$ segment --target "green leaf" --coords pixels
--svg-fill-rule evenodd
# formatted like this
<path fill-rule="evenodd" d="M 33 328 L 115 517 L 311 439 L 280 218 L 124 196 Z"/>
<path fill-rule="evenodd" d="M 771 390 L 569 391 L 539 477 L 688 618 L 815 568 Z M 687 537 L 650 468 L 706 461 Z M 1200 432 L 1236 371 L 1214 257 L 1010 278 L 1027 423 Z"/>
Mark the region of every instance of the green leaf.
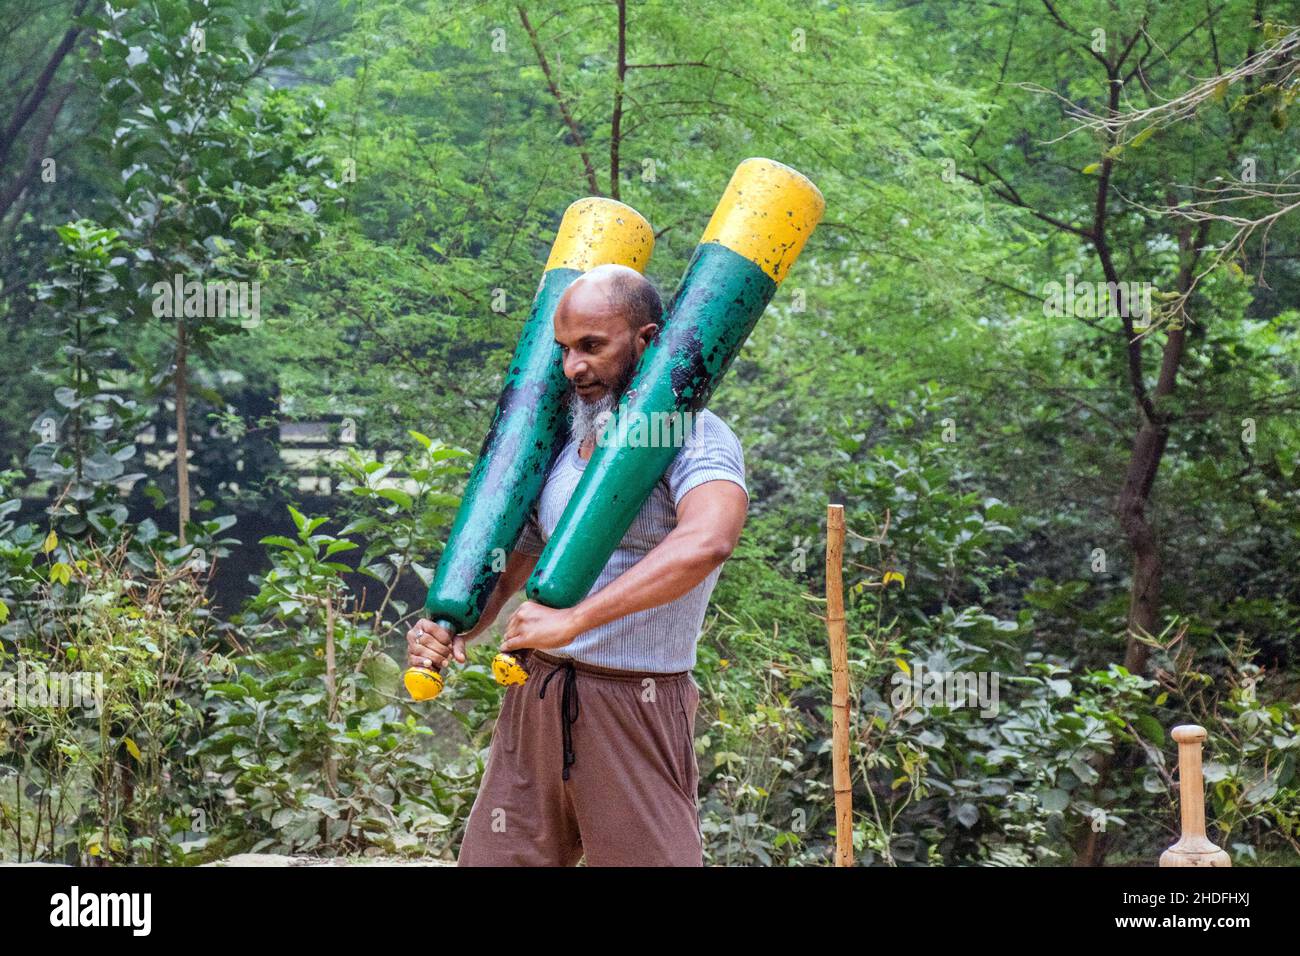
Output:
<path fill-rule="evenodd" d="M 269 31 L 256 22 L 251 22 L 248 27 L 246 38 L 250 49 L 260 57 L 270 49 L 272 41 L 272 37 Z"/>
<path fill-rule="evenodd" d="M 1135 720 L 1136 728 L 1144 738 L 1150 742 L 1158 744 L 1163 742 L 1165 734 L 1164 729 L 1156 719 L 1149 715 L 1142 715 Z"/>
<path fill-rule="evenodd" d="M 1203 777 L 1207 783 L 1215 783 L 1223 780 L 1227 778 L 1229 774 L 1227 766 L 1222 763 L 1215 761 L 1208 761 L 1203 766 Z"/>
<path fill-rule="evenodd" d="M 1249 787 L 1243 795 L 1244 802 L 1252 805 L 1268 801 L 1277 794 L 1278 785 L 1275 777 L 1267 777 L 1259 780 Z"/>
<path fill-rule="evenodd" d="M 345 536 L 356 533 L 365 534 L 379 527 L 380 523 L 377 519 L 371 516 L 365 516 L 356 519 L 346 525 L 339 533 L 341 536 Z"/>
<path fill-rule="evenodd" d="M 1044 810 L 1050 813 L 1061 813 L 1069 806 L 1070 796 L 1067 791 L 1060 789 L 1049 789 L 1040 796 L 1040 802 Z"/>
<path fill-rule="evenodd" d="M 1154 125 L 1143 130 L 1137 134 L 1129 144 L 1132 148 L 1137 148 L 1150 139 L 1153 134 L 1157 131 Z"/>
<path fill-rule="evenodd" d="M 412 496 L 400 489 L 394 488 L 377 489 L 377 494 L 381 497 L 393 502 L 405 509 L 409 509 L 413 503 Z"/>

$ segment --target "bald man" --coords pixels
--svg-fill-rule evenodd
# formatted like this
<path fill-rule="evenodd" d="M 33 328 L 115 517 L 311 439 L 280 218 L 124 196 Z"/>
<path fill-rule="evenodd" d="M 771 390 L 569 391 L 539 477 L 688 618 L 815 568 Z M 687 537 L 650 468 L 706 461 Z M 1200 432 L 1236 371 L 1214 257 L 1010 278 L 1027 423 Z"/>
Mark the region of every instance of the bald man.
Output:
<path fill-rule="evenodd" d="M 712 589 L 743 528 L 748 504 L 742 449 L 733 432 L 713 414 L 703 409 L 694 416 L 693 430 L 584 600 L 570 609 L 552 609 L 527 600 L 510 617 L 501 650 L 518 654 L 530 676 L 526 684 L 508 687 L 494 732 L 481 786 L 468 820 L 457 864 L 465 866 L 571 866 L 584 858 L 590 866 L 701 866 L 702 856 L 697 797 L 699 775 L 693 740 L 699 689 L 693 679 L 697 642 Z M 420 620 L 407 635 L 410 666 L 440 667 L 450 659 L 465 663 L 464 643 L 490 627 L 507 599 L 523 587 L 581 476 L 606 420 L 629 387 L 637 362 L 662 325 L 663 306 L 651 283 L 631 268 L 608 264 L 577 278 L 557 304 L 553 327 L 570 387 L 571 437 L 551 467 L 542 494 L 475 629 L 454 637 L 431 620 Z"/>

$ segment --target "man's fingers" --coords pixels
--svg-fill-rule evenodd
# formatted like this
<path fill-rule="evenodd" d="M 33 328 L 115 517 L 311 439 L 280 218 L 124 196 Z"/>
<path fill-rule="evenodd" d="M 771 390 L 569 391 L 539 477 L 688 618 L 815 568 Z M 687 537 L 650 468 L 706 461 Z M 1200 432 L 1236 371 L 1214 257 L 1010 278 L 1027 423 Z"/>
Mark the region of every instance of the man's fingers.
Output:
<path fill-rule="evenodd" d="M 434 649 L 440 646 L 445 647 L 450 647 L 452 642 L 452 636 L 446 629 L 427 619 L 419 619 L 407 634 L 408 644 L 414 649 L 417 645 Z"/>
<path fill-rule="evenodd" d="M 452 634 L 445 628 L 428 619 L 422 619 L 417 622 L 416 627 L 422 630 L 424 634 L 436 641 L 446 646 L 450 646 L 452 642 Z"/>
<path fill-rule="evenodd" d="M 522 626 L 523 620 L 526 616 L 525 605 L 520 605 L 511 616 L 505 631 L 505 638 L 515 637 L 519 632 Z"/>
<path fill-rule="evenodd" d="M 454 635 L 445 628 L 428 619 L 419 619 L 406 634 L 408 646 L 408 665 L 415 667 L 430 667 L 439 669 L 453 658 L 459 663 L 467 663 L 467 657 L 465 651 L 466 639 L 459 635 Z"/>
<path fill-rule="evenodd" d="M 449 649 L 432 650 L 429 655 L 435 662 L 436 666 L 441 667 L 448 661 L 451 655 Z"/>
<path fill-rule="evenodd" d="M 408 635 L 408 661 L 411 666 L 440 668 L 451 655 L 452 649 L 450 643 L 443 644 L 429 638 L 414 629 Z"/>
<path fill-rule="evenodd" d="M 408 655 L 407 662 L 409 667 L 422 668 L 430 668 L 435 667 L 435 662 L 429 658 L 419 654 L 412 653 Z"/>

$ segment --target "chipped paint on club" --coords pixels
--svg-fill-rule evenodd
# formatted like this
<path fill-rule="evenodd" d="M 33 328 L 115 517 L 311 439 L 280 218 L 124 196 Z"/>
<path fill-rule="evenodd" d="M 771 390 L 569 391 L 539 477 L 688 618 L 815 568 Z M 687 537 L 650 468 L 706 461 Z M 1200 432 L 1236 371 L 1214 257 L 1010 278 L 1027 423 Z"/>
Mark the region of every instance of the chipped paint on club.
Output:
<path fill-rule="evenodd" d="M 622 264 L 643 273 L 655 244 L 651 225 L 631 207 L 611 199 L 588 197 L 572 203 L 563 216 L 529 315 L 510 364 L 502 393 L 428 592 L 424 614 L 454 634 L 472 629 L 477 623 L 542 488 L 551 463 L 567 439 L 565 400 L 567 388 L 559 348 L 554 342 L 553 316 L 560 297 L 580 275 L 602 264 Z M 442 674 L 430 668 L 409 668 L 403 681 L 414 700 L 430 700 L 443 690 Z"/>
<path fill-rule="evenodd" d="M 698 412 L 706 404 L 820 220 L 826 204 L 818 188 L 799 172 L 772 160 L 757 158 L 743 161 L 733 175 L 695 251 L 665 316 L 663 327 L 642 356 L 616 417 L 637 416 L 632 420 L 661 421 L 673 413 Z M 529 598 L 554 608 L 571 607 L 585 598 L 644 503 L 681 448 L 662 442 L 658 446 L 606 442 L 597 446 L 526 586 Z"/>

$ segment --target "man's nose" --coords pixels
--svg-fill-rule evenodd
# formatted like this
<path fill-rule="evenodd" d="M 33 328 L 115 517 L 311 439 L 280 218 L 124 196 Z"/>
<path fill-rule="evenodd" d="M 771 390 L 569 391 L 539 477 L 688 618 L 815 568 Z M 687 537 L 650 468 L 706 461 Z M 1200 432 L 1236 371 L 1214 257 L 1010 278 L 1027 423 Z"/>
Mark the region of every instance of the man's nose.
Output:
<path fill-rule="evenodd" d="M 564 365 L 564 373 L 568 379 L 573 380 L 587 369 L 587 363 L 584 358 L 570 354 L 565 360 Z"/>

